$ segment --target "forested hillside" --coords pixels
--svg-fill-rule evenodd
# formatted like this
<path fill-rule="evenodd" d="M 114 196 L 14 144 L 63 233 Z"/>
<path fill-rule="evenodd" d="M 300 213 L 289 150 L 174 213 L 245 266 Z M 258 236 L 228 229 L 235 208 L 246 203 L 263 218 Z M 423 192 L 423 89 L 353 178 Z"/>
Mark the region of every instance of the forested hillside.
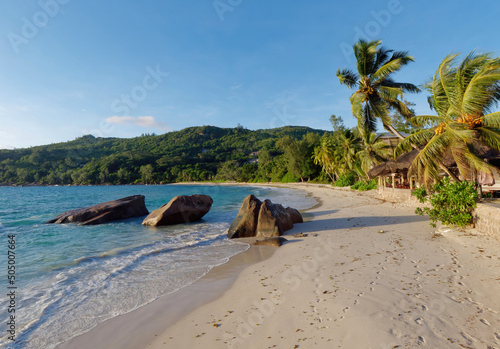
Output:
<path fill-rule="evenodd" d="M 133 139 L 110 138 L 99 138 L 89 135 L 78 138 L 73 141 L 23 149 L 7 150 L 0 150 L 0 184 L 7 185 L 32 184 L 63 185 L 150 183 L 167 183 L 183 181 L 228 180 L 243 181 L 288 181 L 315 178 L 320 175 L 321 168 L 314 164 L 312 158 L 314 147 L 320 143 L 320 138 L 327 132 L 306 127 L 289 126 L 275 129 L 254 131 L 239 127 L 230 129 L 203 125 L 161 135 L 144 135 Z"/>

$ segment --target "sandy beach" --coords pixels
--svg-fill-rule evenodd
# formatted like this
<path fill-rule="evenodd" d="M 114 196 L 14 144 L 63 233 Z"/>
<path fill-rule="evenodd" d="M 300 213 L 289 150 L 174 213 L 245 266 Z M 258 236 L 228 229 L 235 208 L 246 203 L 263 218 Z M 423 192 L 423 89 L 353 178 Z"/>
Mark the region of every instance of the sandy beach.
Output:
<path fill-rule="evenodd" d="M 318 185 L 297 185 L 286 186 L 307 191 L 317 199 L 319 204 L 307 212 L 307 221 L 286 232 L 287 243 L 271 252 L 269 247 L 252 249 L 260 256 L 257 263 L 243 263 L 233 260 L 222 267 L 231 272 L 224 274 L 220 266 L 189 288 L 130 313 L 107 322 L 98 328 L 65 344 L 62 348 L 339 348 L 500 348 L 500 242 L 490 237 L 481 236 L 474 230 L 435 229 L 431 227 L 426 217 L 416 216 L 412 205 L 387 202 L 379 199 L 375 192 L 361 193 Z M 217 291 L 207 298 L 204 290 L 211 293 L 209 278 L 217 279 Z"/>

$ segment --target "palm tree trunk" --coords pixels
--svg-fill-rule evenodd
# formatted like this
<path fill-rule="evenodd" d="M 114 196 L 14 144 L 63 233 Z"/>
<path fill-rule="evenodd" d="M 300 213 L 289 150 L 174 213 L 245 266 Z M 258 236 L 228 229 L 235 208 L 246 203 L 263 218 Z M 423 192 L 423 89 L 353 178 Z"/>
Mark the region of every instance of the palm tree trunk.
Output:
<path fill-rule="evenodd" d="M 459 178 L 448 169 L 444 164 L 440 163 L 439 165 L 440 169 L 441 169 L 456 182 L 460 182 Z M 400 134 L 392 125 L 388 124 L 389 125 L 385 125 L 390 131 L 400 139 L 403 140 L 406 138 Z M 416 145 L 411 143 L 412 147 L 420 152 L 423 149 L 421 149 Z"/>

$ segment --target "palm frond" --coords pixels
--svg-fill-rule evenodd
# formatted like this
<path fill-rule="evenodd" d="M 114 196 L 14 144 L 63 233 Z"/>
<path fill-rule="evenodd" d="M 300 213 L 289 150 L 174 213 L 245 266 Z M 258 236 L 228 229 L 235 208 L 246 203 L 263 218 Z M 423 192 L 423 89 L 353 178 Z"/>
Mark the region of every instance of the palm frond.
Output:
<path fill-rule="evenodd" d="M 484 127 L 480 127 L 475 130 L 479 132 L 479 140 L 484 144 L 487 146 L 500 152 L 500 129 L 496 129 Z"/>
<path fill-rule="evenodd" d="M 352 89 L 353 88 L 354 88 L 358 85 L 359 77 L 355 72 L 349 69 L 344 69 L 342 70 L 338 69 L 336 75 L 339 79 L 340 83 L 345 85 Z"/>
<path fill-rule="evenodd" d="M 401 89 L 395 87 L 383 86 L 379 86 L 378 89 L 379 96 L 384 100 L 397 100 L 402 97 L 403 93 Z"/>
<path fill-rule="evenodd" d="M 477 156 L 470 151 L 467 152 L 463 154 L 466 159 L 466 161 L 470 169 L 470 170 L 474 170 L 480 172 L 484 172 L 493 175 L 493 171 L 496 169 L 490 164 L 489 164 L 482 159 Z"/>
<path fill-rule="evenodd" d="M 385 80 L 388 76 L 395 72 L 399 70 L 405 65 L 414 60 L 409 56 L 395 56 L 396 53 L 391 57 L 392 58 L 380 67 L 373 73 L 372 78 L 374 82 L 381 81 Z"/>
<path fill-rule="evenodd" d="M 359 120 L 364 118 L 363 111 L 363 103 L 366 97 L 367 96 L 363 93 L 358 91 L 351 95 L 350 100 L 352 106 L 352 110 L 353 116 L 357 118 Z"/>
<path fill-rule="evenodd" d="M 500 112 L 495 112 L 483 116 L 481 119 L 483 125 L 496 128 L 500 128 Z"/>
<path fill-rule="evenodd" d="M 492 106 L 496 104 L 498 100 L 498 92 L 496 86 L 500 80 L 500 65 L 496 66 L 489 62 L 485 62 L 481 70 L 471 77 L 470 81 L 467 85 L 463 95 L 462 109 L 465 114 L 470 115 L 481 115 L 490 111 Z"/>
<path fill-rule="evenodd" d="M 388 83 L 386 79 L 381 85 L 382 86 L 392 87 L 401 89 L 403 92 L 414 93 L 418 93 L 422 91 L 416 86 L 410 83 L 389 82 Z"/>
<path fill-rule="evenodd" d="M 422 147 L 430 141 L 435 134 L 434 129 L 424 129 L 408 136 L 398 144 L 395 150 L 395 156 L 398 156 L 413 149 L 412 144 L 417 146 Z"/>
<path fill-rule="evenodd" d="M 354 53 L 356 58 L 357 64 L 357 71 L 361 77 L 368 76 L 372 74 L 372 70 L 376 57 L 378 47 L 381 43 L 381 41 L 376 41 L 368 42 L 362 39 L 354 45 Z"/>
<path fill-rule="evenodd" d="M 432 101 L 432 105 L 439 115 L 443 115 L 447 113 L 453 101 L 453 97 L 454 89 L 453 82 L 455 75 L 455 69 L 452 67 L 458 54 L 449 54 L 442 62 L 437 70 L 431 83 Z"/>
<path fill-rule="evenodd" d="M 410 121 L 413 125 L 421 127 L 429 126 L 431 127 L 439 125 L 437 124 L 443 123 L 447 121 L 447 118 L 439 116 L 431 115 L 418 115 L 420 116 L 415 116 L 410 118 Z"/>
<path fill-rule="evenodd" d="M 379 97 L 380 96 L 372 95 L 367 97 L 366 104 L 366 109 L 369 113 L 374 122 L 373 128 L 369 129 L 373 131 L 376 129 L 375 118 L 379 118 L 383 124 L 390 124 L 391 120 L 387 106 L 386 101 Z"/>
<path fill-rule="evenodd" d="M 381 46 L 380 46 L 377 51 L 376 56 L 375 63 L 374 61 L 374 66 L 372 67 L 373 71 L 376 71 L 382 66 L 390 59 L 390 54 L 394 51 Z"/>
<path fill-rule="evenodd" d="M 472 143 L 476 138 L 476 134 L 474 130 L 470 129 L 463 123 L 451 121 L 453 122 L 447 122 L 445 132 L 447 133 L 456 140 L 466 143 Z"/>

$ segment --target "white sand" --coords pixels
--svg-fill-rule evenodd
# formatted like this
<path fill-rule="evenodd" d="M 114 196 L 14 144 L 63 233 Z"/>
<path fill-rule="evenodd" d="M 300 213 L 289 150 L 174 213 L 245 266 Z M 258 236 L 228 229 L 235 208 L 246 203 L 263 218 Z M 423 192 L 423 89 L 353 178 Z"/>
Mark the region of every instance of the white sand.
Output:
<path fill-rule="evenodd" d="M 310 192 L 321 200 L 321 204 L 310 211 L 314 214 L 313 221 L 298 225 L 286 234 L 289 242 L 281 247 L 268 259 L 248 267 L 240 273 L 234 284 L 219 298 L 194 310 L 163 332 L 144 339 L 144 348 L 380 348 L 500 348 L 500 241 L 474 234 L 474 230 L 463 231 L 451 230 L 437 236 L 426 218 L 414 215 L 414 207 L 377 200 L 373 192 L 369 194 L 330 189 L 326 187 L 293 185 Z M 292 237 L 298 233 L 307 233 L 308 237 Z"/>

